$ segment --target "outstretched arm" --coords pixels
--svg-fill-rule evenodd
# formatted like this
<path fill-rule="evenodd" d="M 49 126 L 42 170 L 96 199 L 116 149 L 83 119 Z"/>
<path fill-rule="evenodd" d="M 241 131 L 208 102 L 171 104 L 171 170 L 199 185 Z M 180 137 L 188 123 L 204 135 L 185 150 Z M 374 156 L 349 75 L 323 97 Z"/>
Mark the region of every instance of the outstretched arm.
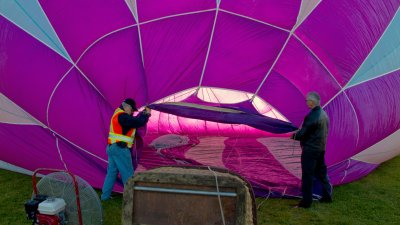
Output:
<path fill-rule="evenodd" d="M 306 117 L 301 128 L 299 130 L 292 134 L 291 138 L 298 141 L 302 140 L 307 133 L 309 133 L 310 128 L 311 130 L 312 121 L 307 117 Z"/>
<path fill-rule="evenodd" d="M 118 122 L 122 125 L 120 126 L 131 128 L 138 128 L 143 126 L 147 123 L 150 116 L 151 115 L 142 111 L 138 115 L 134 117 L 129 115 L 125 113 L 120 114 L 118 117 Z"/>

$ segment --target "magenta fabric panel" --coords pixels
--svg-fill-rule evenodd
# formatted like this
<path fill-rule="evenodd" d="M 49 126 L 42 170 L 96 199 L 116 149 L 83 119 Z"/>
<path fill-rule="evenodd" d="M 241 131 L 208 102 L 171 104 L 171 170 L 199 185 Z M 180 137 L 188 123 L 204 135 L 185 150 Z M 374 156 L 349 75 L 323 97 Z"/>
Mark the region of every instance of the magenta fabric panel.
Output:
<path fill-rule="evenodd" d="M 139 161 L 139 166 L 137 170 L 135 170 L 135 173 L 141 172 L 159 167 L 168 165 L 169 166 L 179 165 L 179 163 L 178 163 L 171 158 L 165 157 L 160 156 L 154 149 L 148 148 L 147 147 L 143 149 L 140 162 Z"/>
<path fill-rule="evenodd" d="M 123 99 L 130 97 L 135 99 L 138 107 L 144 105 L 146 101 L 146 92 L 147 94 L 146 84 L 142 62 L 137 27 L 133 27 L 115 33 L 103 39 L 87 51 L 78 64 L 79 67 L 83 72 L 100 91 L 111 105 L 117 107 Z"/>
<path fill-rule="evenodd" d="M 188 144 L 179 147 L 162 149 L 158 151 L 159 155 L 156 154 L 156 149 L 150 147 L 144 148 L 139 168 L 144 168 L 149 169 L 164 165 L 169 165 L 173 164 L 178 165 L 206 165 L 214 167 L 227 168 L 227 169 L 238 173 L 249 181 L 255 189 L 270 190 L 281 194 L 294 195 L 299 195 L 300 180 L 284 168 L 274 157 L 265 146 L 258 142 L 256 138 L 218 137 L 201 137 L 189 136 L 189 140 Z M 152 141 L 150 136 L 146 136 L 146 142 L 149 143 Z"/>
<path fill-rule="evenodd" d="M 327 113 L 330 120 L 330 125 L 325 156 L 327 165 L 329 166 L 353 156 L 358 153 L 357 148 L 356 150 L 358 132 L 357 117 L 350 102 L 343 92 L 341 93 L 324 108 Z"/>
<path fill-rule="evenodd" d="M 201 152 L 197 152 L 186 157 L 186 153 L 194 146 L 198 145 L 200 142 L 199 138 L 195 136 L 184 136 L 188 138 L 187 143 L 182 144 L 179 146 L 172 147 L 160 149 L 155 148 L 152 146 L 145 151 L 157 151 L 158 155 L 156 160 L 158 166 L 163 165 L 177 165 L 181 164 L 192 165 L 203 165 L 197 161 L 201 161 L 204 159 Z M 221 158 L 214 158 L 207 159 L 213 162 L 221 161 Z M 143 163 L 143 166 L 149 167 L 148 163 L 148 159 L 146 159 L 146 163 Z M 146 140 L 151 144 L 151 138 L 146 137 Z M 166 160 L 161 160 L 160 156 L 161 156 Z M 210 163 L 214 166 L 215 164 Z M 154 138 L 157 136 L 153 136 Z M 160 136 L 161 138 L 164 136 Z M 139 163 L 142 164 L 142 162 Z"/>
<path fill-rule="evenodd" d="M 308 49 L 292 36 L 287 44 L 274 68 L 275 71 L 289 80 L 304 96 L 311 91 L 316 91 L 320 94 L 321 100 L 321 106 L 335 95 L 335 94 L 339 92 L 341 88 L 335 79 L 324 67 Z"/>
<path fill-rule="evenodd" d="M 278 0 L 266 0 L 258 1 L 248 0 L 244 0 L 226 1 L 222 0 L 220 8 L 229 11 L 259 20 L 289 30 L 293 27 L 296 22 L 299 11 L 300 10 L 301 0 L 290 0 L 286 1 Z"/>
<path fill-rule="evenodd" d="M 96 188 L 101 188 L 106 171 L 107 163 L 80 150 L 74 147 L 63 139 L 53 135 L 51 131 L 35 125 L 17 125 L 0 123 L 0 136 L 7 136 L 7 141 L 0 142 L 0 159 L 9 163 L 23 168 L 32 171 L 38 168 L 45 168 L 67 170 L 79 176 Z M 104 146 L 100 151 L 105 152 L 106 150 Z"/>
<path fill-rule="evenodd" d="M 94 89 L 80 73 L 74 69 L 66 77 L 59 86 L 55 92 L 52 99 L 49 110 L 49 126 L 62 136 L 78 146 L 103 158 L 106 159 L 106 153 L 104 149 L 107 143 L 110 121 L 114 108 L 110 107 L 105 101 Z M 119 106 L 118 104 L 115 108 Z"/>
<path fill-rule="evenodd" d="M 208 60 L 202 84 L 202 86 L 215 87 L 246 91 L 251 93 L 255 92 L 277 56 L 283 45 L 288 35 L 288 33 L 263 24 L 222 12 L 219 12 L 214 35 Z"/>
<path fill-rule="evenodd" d="M 351 159 L 349 159 L 341 162 L 328 168 L 328 173 L 330 180 L 333 185 L 339 185 L 348 183 L 363 178 L 379 166 L 378 164 L 372 164 Z"/>
<path fill-rule="evenodd" d="M 192 12 L 205 10 L 210 9 L 216 9 L 216 0 L 136 0 L 137 7 L 138 11 L 139 21 L 142 22 L 168 16 L 179 14 Z"/>
<path fill-rule="evenodd" d="M 149 94 L 148 102 L 150 103 L 177 92 L 190 88 L 198 86 L 202 69 L 204 64 L 207 49 L 211 33 L 215 12 L 209 12 L 196 15 L 189 15 L 182 17 L 172 18 L 142 25 L 140 28 L 144 53 L 145 72 L 147 80 L 147 85 Z"/>
<path fill-rule="evenodd" d="M 75 147 L 63 139 L 59 138 L 58 140 L 58 144 L 63 161 L 66 165 L 67 169 L 74 174 L 77 175 L 89 183 L 95 188 L 102 188 L 102 187 L 106 173 L 107 163 L 108 158 L 107 157 L 100 159 L 80 149 Z M 100 147 L 102 148 L 97 149 L 94 155 L 103 155 L 106 151 L 106 144 Z M 122 189 L 122 183 L 117 183 L 116 187 L 119 187 L 119 189 L 115 189 L 121 191 Z"/>
<path fill-rule="evenodd" d="M 309 111 L 309 110 L 305 102 L 305 96 L 291 82 L 281 75 L 273 71 L 267 78 L 264 85 L 263 85 L 258 94 L 262 98 L 266 100 L 269 104 L 275 108 L 287 118 L 291 122 L 296 126 L 299 127 L 303 121 L 304 117 Z"/>
<path fill-rule="evenodd" d="M 187 144 L 180 147 L 172 148 L 167 148 L 159 151 L 155 148 L 150 146 L 153 141 L 157 138 L 162 136 L 162 134 L 152 133 L 148 132 L 144 139 L 144 145 L 140 152 L 139 165 L 135 172 L 135 173 L 140 172 L 159 167 L 165 165 L 171 165 L 171 166 L 179 164 L 172 157 L 168 157 L 170 151 L 175 151 L 184 154 L 188 148 Z M 197 141 L 195 142 L 191 141 L 190 143 L 198 143 Z"/>
<path fill-rule="evenodd" d="M 357 149 L 361 151 L 369 147 L 390 135 L 394 132 L 400 129 L 400 69 L 387 75 L 363 83 L 348 89 L 346 91 L 357 113 L 357 117 L 360 127 L 360 132 Z"/>
<path fill-rule="evenodd" d="M 88 46 L 99 38 L 108 33 L 126 26 L 135 24 L 136 23 L 130 10 L 125 1 L 117 1 L 99 0 L 95 1 L 87 0 L 71 0 L 57 1 L 39 0 L 40 3 L 55 30 L 67 51 L 75 62 Z"/>
<path fill-rule="evenodd" d="M 71 66 L 67 61 L 58 54 L 4 18 L 0 16 L 0 26 L 1 34 L 0 39 L 1 43 L 0 48 L 0 92 L 5 95 L 14 102 L 43 123 L 46 124 L 46 111 L 49 99 L 53 90 L 61 78 L 68 70 Z"/>
<path fill-rule="evenodd" d="M 4 137 L 0 143 L 0 159 L 6 162 L 32 171 L 38 168 L 45 168 L 64 169 L 64 166 L 59 156 L 56 144 L 56 138 L 52 135 L 50 131 L 39 126 L 31 125 L 17 125 L 0 123 L 0 136 Z"/>
<path fill-rule="evenodd" d="M 268 189 L 282 193 L 285 193 L 289 195 L 296 195 L 301 183 L 299 179 L 290 173 L 278 162 L 265 146 L 260 143 L 255 139 L 249 138 L 228 138 L 225 142 L 225 148 L 222 155 L 222 159 L 226 168 L 240 174 L 252 183 L 253 187 L 257 188 Z M 296 192 L 291 192 L 296 190 Z"/>
<path fill-rule="evenodd" d="M 399 0 L 386 0 L 388 1 L 374 0 L 361 1 L 353 0 L 338 0 L 334 1 L 322 1 L 307 19 L 301 25 L 294 33 L 301 38 L 303 42 L 315 52 L 334 75 L 343 87 L 350 79 L 362 63 L 378 40 L 393 17 L 400 4 Z"/>

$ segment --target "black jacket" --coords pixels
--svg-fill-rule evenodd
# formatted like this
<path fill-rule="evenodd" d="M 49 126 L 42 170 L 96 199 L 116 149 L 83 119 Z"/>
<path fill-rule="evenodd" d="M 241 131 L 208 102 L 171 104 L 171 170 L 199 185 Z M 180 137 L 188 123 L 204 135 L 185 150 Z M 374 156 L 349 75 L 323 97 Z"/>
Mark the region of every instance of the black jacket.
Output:
<path fill-rule="evenodd" d="M 294 134 L 293 137 L 295 140 L 299 140 L 303 151 L 325 151 L 328 132 L 329 126 L 329 119 L 325 111 L 319 106 L 315 106 L 305 118 L 301 129 Z"/>
<path fill-rule="evenodd" d="M 119 115 L 118 116 L 118 121 L 122 128 L 122 131 L 123 135 L 126 135 L 131 128 L 138 128 L 144 126 L 145 126 L 149 119 L 150 115 L 147 114 L 143 112 L 140 112 L 137 116 L 133 116 L 129 115 L 126 113 L 122 113 Z M 117 142 L 117 145 L 123 148 L 127 146 L 128 145 L 124 142 Z M 122 105 L 120 108 L 123 110 Z"/>

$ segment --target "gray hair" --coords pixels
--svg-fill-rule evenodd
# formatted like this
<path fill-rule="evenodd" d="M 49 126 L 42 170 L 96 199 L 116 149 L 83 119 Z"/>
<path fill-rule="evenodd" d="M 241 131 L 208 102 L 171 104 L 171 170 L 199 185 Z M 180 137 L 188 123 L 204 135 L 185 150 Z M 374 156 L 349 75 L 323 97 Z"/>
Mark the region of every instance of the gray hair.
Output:
<path fill-rule="evenodd" d="M 129 106 L 130 107 L 132 108 L 130 105 L 124 102 L 122 102 L 122 106 L 125 107 Z"/>
<path fill-rule="evenodd" d="M 310 101 L 314 102 L 314 103 L 316 106 L 320 106 L 320 97 L 318 93 L 316 92 L 311 92 L 307 93 L 307 100 L 311 100 Z"/>

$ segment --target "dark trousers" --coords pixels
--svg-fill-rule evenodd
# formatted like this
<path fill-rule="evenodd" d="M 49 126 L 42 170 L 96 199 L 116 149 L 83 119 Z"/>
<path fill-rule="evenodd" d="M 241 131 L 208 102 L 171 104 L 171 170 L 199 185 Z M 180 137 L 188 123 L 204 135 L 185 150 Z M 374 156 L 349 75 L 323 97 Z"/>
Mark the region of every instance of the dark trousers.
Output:
<path fill-rule="evenodd" d="M 312 201 L 313 185 L 313 178 L 316 177 L 321 183 L 323 187 L 322 198 L 331 198 L 330 189 L 330 184 L 327 175 L 327 169 L 324 158 L 325 152 L 303 150 L 301 155 L 302 177 L 302 198 L 303 196 L 302 203 L 305 205 L 311 205 Z"/>

